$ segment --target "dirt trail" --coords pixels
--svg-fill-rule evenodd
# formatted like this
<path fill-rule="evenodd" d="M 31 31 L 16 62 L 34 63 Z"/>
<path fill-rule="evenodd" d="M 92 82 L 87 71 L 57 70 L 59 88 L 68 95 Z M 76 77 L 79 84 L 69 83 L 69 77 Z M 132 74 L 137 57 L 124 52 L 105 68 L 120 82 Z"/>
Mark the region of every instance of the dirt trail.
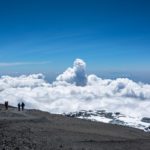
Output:
<path fill-rule="evenodd" d="M 4 110 L 3 105 L 0 105 L 0 150 L 60 150 L 127 150 L 125 149 L 132 150 L 150 150 L 150 134 L 139 130 L 120 126 L 101 123 L 94 122 L 72 118 L 65 117 L 61 115 L 53 115 L 46 112 L 35 110 L 27 110 L 18 112 L 17 109 L 12 107 L 8 110 Z"/>

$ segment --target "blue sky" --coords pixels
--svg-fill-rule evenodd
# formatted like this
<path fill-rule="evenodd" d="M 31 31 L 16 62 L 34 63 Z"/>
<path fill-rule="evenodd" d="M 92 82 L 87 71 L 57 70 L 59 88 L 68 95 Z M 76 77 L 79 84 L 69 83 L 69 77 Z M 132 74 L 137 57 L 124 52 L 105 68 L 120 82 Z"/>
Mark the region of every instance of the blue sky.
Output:
<path fill-rule="evenodd" d="M 0 74 L 27 73 L 35 73 L 39 72 L 46 73 L 54 73 L 63 71 L 66 68 L 71 65 L 75 58 L 80 58 L 86 61 L 89 72 L 96 72 L 105 76 L 106 72 L 123 73 L 141 76 L 141 79 L 150 75 L 150 69 L 149 71 L 150 61 L 150 8 L 149 10 L 150 1 L 146 0 L 71 0 L 57 0 L 53 1 L 49 0 L 6 0 L 4 1 L 0 1 Z"/>

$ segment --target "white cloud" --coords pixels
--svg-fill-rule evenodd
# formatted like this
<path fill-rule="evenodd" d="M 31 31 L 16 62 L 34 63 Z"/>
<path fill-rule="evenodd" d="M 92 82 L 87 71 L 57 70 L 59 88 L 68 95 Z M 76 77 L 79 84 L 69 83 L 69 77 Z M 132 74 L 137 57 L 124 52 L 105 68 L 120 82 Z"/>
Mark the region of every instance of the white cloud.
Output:
<path fill-rule="evenodd" d="M 76 59 L 74 62 L 73 68 L 68 68 L 63 74 L 59 75 L 56 79 L 57 81 L 64 82 L 64 81 L 68 83 L 74 84 L 78 86 L 85 86 L 87 82 L 87 76 L 85 72 L 86 66 L 85 62 L 84 61 L 80 59 Z"/>
<path fill-rule="evenodd" d="M 28 65 L 33 65 L 46 64 L 50 62 L 48 61 L 43 61 L 39 62 L 0 62 L 0 67 L 4 67 L 15 66 Z"/>
<path fill-rule="evenodd" d="M 55 113 L 71 112 L 81 110 L 81 109 L 88 110 L 104 109 L 110 111 L 117 111 L 121 112 L 125 114 L 130 114 L 141 117 L 144 116 L 150 116 L 150 84 L 137 83 L 133 81 L 126 78 L 119 78 L 115 80 L 105 79 L 100 78 L 95 75 L 91 75 L 87 76 L 85 71 L 86 65 L 83 60 L 77 59 L 74 63 L 73 67 L 68 69 L 62 74 L 57 77 L 56 81 L 51 84 L 46 82 L 42 74 L 35 74 L 27 76 L 23 75 L 18 77 L 2 76 L 0 79 L 0 102 L 5 102 L 3 101 L 8 100 L 10 104 L 16 106 L 19 101 L 25 101 L 27 108 L 32 108 L 39 109 Z"/>

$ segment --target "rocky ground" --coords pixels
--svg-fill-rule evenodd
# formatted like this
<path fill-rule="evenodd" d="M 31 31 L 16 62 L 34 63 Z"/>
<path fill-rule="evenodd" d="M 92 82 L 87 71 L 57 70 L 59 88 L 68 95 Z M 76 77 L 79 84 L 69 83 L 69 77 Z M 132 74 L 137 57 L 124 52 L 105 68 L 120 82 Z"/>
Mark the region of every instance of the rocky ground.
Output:
<path fill-rule="evenodd" d="M 60 115 L 55 115 L 44 112 L 37 110 L 26 110 L 22 112 L 18 112 L 16 108 L 11 107 L 9 110 L 5 110 L 3 105 L 0 105 L 0 150 L 150 150 L 150 133 L 146 133 L 140 130 L 116 125 L 95 122 L 68 117 Z"/>
<path fill-rule="evenodd" d="M 90 111 L 85 110 L 81 110 L 81 111 L 67 113 L 63 115 L 70 117 L 84 119 L 94 121 L 102 122 L 106 123 L 119 125 L 126 126 L 134 128 L 140 129 L 146 132 L 150 132 L 150 118 L 146 117 L 141 118 L 137 117 L 130 116 L 130 115 L 131 114 L 127 115 L 117 112 L 108 112 L 104 110 L 88 110 Z"/>

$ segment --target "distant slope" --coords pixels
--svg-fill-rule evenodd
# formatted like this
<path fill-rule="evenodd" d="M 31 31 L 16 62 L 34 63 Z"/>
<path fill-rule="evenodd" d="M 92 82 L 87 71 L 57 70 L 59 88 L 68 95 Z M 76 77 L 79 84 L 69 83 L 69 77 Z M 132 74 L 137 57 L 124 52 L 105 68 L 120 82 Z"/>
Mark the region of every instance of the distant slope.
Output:
<path fill-rule="evenodd" d="M 73 118 L 60 115 L 54 115 L 44 112 L 37 110 L 26 110 L 23 112 L 18 112 L 17 109 L 12 107 L 8 110 L 4 109 L 3 105 L 0 105 L 0 149 L 3 150 L 57 150 L 115 150 L 124 150 L 128 149 L 129 150 L 149 150 L 150 146 L 150 134 L 136 129 L 121 126 L 102 123 L 95 122 Z"/>
<path fill-rule="evenodd" d="M 130 113 L 128 116 L 120 113 L 118 112 L 114 113 L 105 111 L 106 110 L 99 110 L 91 111 L 93 110 L 85 111 L 87 110 L 83 110 L 81 111 L 68 113 L 63 115 L 65 115 L 71 117 L 83 119 L 85 119 L 89 120 L 102 122 L 107 123 L 121 125 L 135 128 L 143 130 L 146 132 L 150 132 L 150 118 L 146 117 L 142 118 L 134 117 L 130 116 Z"/>

